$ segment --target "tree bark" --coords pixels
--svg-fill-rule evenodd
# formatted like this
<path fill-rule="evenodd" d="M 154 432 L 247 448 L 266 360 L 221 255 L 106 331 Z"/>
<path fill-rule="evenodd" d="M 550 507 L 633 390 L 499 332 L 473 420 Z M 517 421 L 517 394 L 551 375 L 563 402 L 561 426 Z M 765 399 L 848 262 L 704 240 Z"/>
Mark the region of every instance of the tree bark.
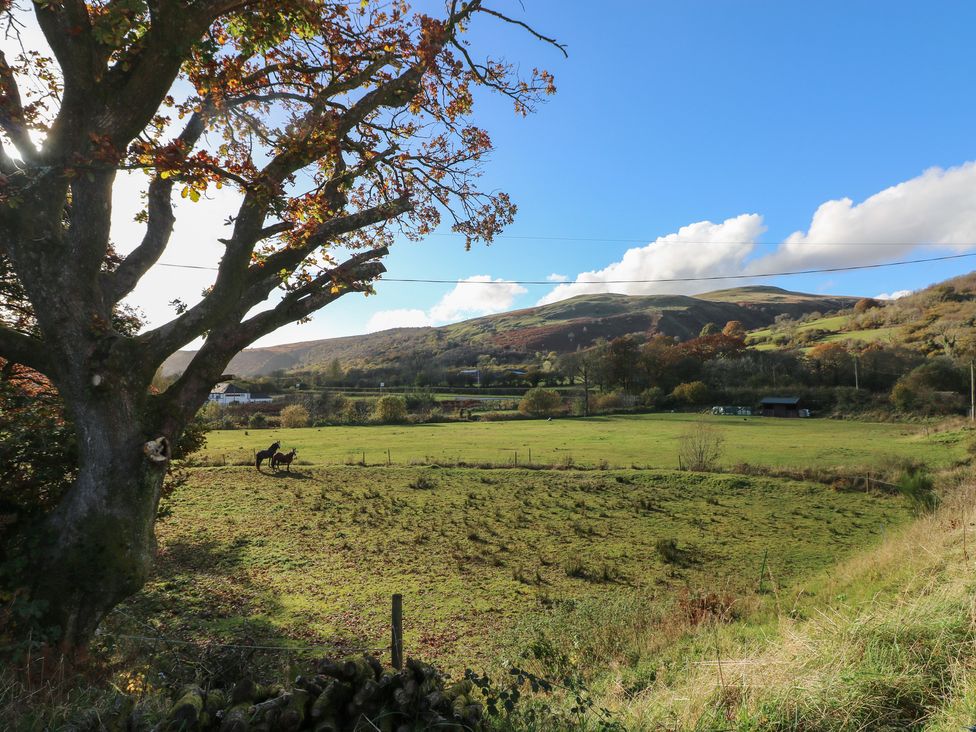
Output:
<path fill-rule="evenodd" d="M 153 526 L 166 464 L 149 459 L 142 450 L 147 440 L 139 398 L 133 398 L 122 391 L 113 391 L 108 397 L 69 400 L 78 439 L 80 462 L 78 479 L 55 510 L 47 516 L 36 530 L 31 548 L 31 599 L 42 603 L 42 627 L 52 632 L 66 651 L 85 644 L 108 611 L 125 598 L 138 591 L 147 579 L 154 552 Z"/>

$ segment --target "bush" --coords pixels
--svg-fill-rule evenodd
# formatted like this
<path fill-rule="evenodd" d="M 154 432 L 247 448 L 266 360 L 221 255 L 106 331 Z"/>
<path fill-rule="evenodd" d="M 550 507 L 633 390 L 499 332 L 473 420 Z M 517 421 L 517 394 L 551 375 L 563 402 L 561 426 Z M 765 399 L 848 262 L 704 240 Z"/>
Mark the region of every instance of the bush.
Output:
<path fill-rule="evenodd" d="M 282 427 L 287 428 L 298 428 L 310 426 L 310 416 L 308 410 L 303 406 L 295 404 L 286 407 L 281 410 L 280 418 Z"/>
<path fill-rule="evenodd" d="M 680 384 L 673 390 L 672 395 L 678 402 L 691 405 L 700 405 L 706 403 L 709 399 L 709 390 L 705 383 L 701 381 L 695 381 Z"/>
<path fill-rule="evenodd" d="M 267 427 L 267 417 L 261 413 L 254 413 L 248 421 L 248 427 L 255 429 L 262 429 Z"/>
<path fill-rule="evenodd" d="M 681 562 L 683 554 L 679 548 L 675 539 L 671 538 L 659 539 L 655 544 L 655 548 L 658 554 L 665 563 L 676 564 Z"/>
<path fill-rule="evenodd" d="M 695 471 L 706 471 L 713 470 L 722 454 L 724 438 L 716 429 L 701 419 L 681 436 L 679 444 L 679 461 L 683 469 Z"/>
<path fill-rule="evenodd" d="M 890 398 L 893 404 L 898 410 L 906 412 L 913 411 L 918 407 L 924 405 L 926 401 L 932 394 L 931 390 L 913 385 L 908 381 L 903 378 L 896 383 L 891 392 Z"/>
<path fill-rule="evenodd" d="M 911 467 L 904 472 L 897 482 L 898 490 L 908 500 L 913 511 L 917 515 L 930 513 L 938 507 L 939 499 L 934 490 L 934 482 L 923 469 L 916 467 Z"/>
<path fill-rule="evenodd" d="M 651 407 L 653 408 L 658 407 L 663 403 L 665 396 L 663 391 L 660 387 L 654 386 L 646 389 L 640 394 L 639 401 L 642 406 Z"/>
<path fill-rule="evenodd" d="M 403 423 L 407 419 L 407 403 L 405 397 L 394 395 L 386 395 L 377 399 L 374 410 L 374 419 L 378 422 L 385 424 Z"/>
<path fill-rule="evenodd" d="M 342 415 L 343 421 L 350 424 L 365 424 L 368 420 L 372 410 L 370 401 L 364 400 L 360 400 L 348 399 L 345 403 Z"/>
<path fill-rule="evenodd" d="M 559 412 L 562 407 L 562 400 L 558 392 L 554 390 L 538 387 L 528 390 L 520 402 L 518 408 L 521 413 L 536 416 L 550 416 Z"/>
<path fill-rule="evenodd" d="M 591 413 L 598 413 L 630 408 L 634 407 L 637 402 L 636 396 L 619 391 L 613 391 L 606 393 L 599 394 L 590 397 L 590 401 Z"/>
<path fill-rule="evenodd" d="M 721 333 L 727 336 L 739 338 L 744 338 L 746 334 L 745 329 L 741 321 L 736 320 L 732 320 L 727 322 Z"/>

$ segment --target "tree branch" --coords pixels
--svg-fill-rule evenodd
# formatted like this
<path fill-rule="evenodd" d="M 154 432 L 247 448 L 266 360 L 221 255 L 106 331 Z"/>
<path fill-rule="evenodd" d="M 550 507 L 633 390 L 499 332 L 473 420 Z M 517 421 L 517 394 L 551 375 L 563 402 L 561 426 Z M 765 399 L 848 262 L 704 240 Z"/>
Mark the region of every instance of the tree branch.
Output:
<path fill-rule="evenodd" d="M 6 360 L 24 365 L 46 375 L 50 374 L 50 365 L 43 342 L 5 326 L 0 326 L 0 356 Z"/>
<path fill-rule="evenodd" d="M 409 196 L 405 194 L 398 198 L 370 209 L 334 219 L 318 226 L 307 238 L 301 246 L 294 246 L 283 249 L 267 257 L 262 263 L 251 267 L 252 277 L 268 273 L 278 281 L 277 273 L 284 269 L 290 272 L 309 256 L 316 249 L 341 235 L 395 218 L 411 210 L 412 206 Z"/>
<path fill-rule="evenodd" d="M 163 254 L 171 236 L 175 222 L 171 198 L 173 180 L 156 177 L 150 184 L 148 191 L 148 217 L 146 230 L 142 241 L 120 264 L 114 271 L 103 275 L 103 289 L 107 300 L 112 303 L 118 303 L 132 291 L 141 279 Z"/>
<path fill-rule="evenodd" d="M 395 217 L 410 209 L 410 203 L 406 196 L 370 209 L 334 219 L 321 225 L 312 236 L 318 243 L 310 247 L 300 247 L 294 250 L 284 249 L 263 264 L 254 265 L 241 274 L 240 290 L 231 297 L 226 290 L 219 294 L 216 286 L 202 301 L 165 325 L 137 337 L 146 344 L 154 364 L 160 364 L 171 354 L 205 332 L 218 327 L 222 320 L 236 318 L 233 323 L 238 323 L 250 309 L 265 299 L 272 290 L 281 283 L 280 271 L 284 268 L 289 274 L 318 246 L 325 241 Z M 226 264 L 222 260 L 221 269 Z"/>
<path fill-rule="evenodd" d="M 32 2 L 38 23 L 60 66 L 65 80 L 65 96 L 76 91 L 83 94 L 94 86 L 97 76 L 94 63 L 96 58 L 90 16 L 83 0 L 63 0 L 59 2 Z"/>
<path fill-rule="evenodd" d="M 115 271 L 103 276 L 103 288 L 107 299 L 113 304 L 118 302 L 131 292 L 145 274 L 163 254 L 171 236 L 175 221 L 171 198 L 174 181 L 172 177 L 165 179 L 157 175 L 150 184 L 148 191 L 147 226 L 142 242 L 126 257 Z M 208 104 L 205 109 L 194 113 L 177 139 L 177 143 L 181 146 L 184 160 L 206 129 L 206 119 L 213 107 Z"/>
<path fill-rule="evenodd" d="M 191 417 L 212 387 L 220 378 L 233 356 L 261 337 L 288 323 L 304 318 L 347 293 L 366 290 L 369 281 L 379 276 L 386 269 L 378 260 L 389 254 L 386 246 L 355 255 L 337 267 L 322 273 L 311 283 L 287 295 L 273 308 L 240 323 L 219 328 L 209 333 L 205 342 L 177 381 L 156 398 L 161 402 L 161 412 L 176 424 L 181 424 Z"/>
<path fill-rule="evenodd" d="M 527 31 L 537 39 L 549 44 L 561 51 L 564 57 L 568 58 L 568 52 L 565 45 L 560 43 L 554 39 L 543 35 L 526 23 L 512 18 L 500 12 L 480 6 L 475 11 L 481 12 L 501 20 L 504 22 L 518 26 Z"/>
<path fill-rule="evenodd" d="M 33 161 L 37 155 L 37 151 L 29 136 L 20 92 L 12 71 L 2 51 L 0 51 L 0 127 L 8 136 L 20 155 L 27 161 Z"/>

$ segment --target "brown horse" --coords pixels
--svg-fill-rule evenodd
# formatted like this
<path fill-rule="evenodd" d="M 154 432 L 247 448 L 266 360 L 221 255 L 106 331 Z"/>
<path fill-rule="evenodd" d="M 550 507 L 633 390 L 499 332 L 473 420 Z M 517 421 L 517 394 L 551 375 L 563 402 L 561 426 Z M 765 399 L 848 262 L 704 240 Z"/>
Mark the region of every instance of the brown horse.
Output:
<path fill-rule="evenodd" d="M 297 453 L 297 449 L 293 448 L 289 453 L 283 453 L 279 452 L 274 454 L 271 458 L 271 466 L 273 471 L 276 471 L 283 464 L 286 468 L 286 472 L 290 472 L 290 466 Z"/>
<path fill-rule="evenodd" d="M 259 471 L 261 464 L 265 459 L 273 460 L 273 458 L 277 453 L 280 448 L 280 442 L 276 441 L 268 449 L 257 452 L 255 462 L 256 467 Z"/>

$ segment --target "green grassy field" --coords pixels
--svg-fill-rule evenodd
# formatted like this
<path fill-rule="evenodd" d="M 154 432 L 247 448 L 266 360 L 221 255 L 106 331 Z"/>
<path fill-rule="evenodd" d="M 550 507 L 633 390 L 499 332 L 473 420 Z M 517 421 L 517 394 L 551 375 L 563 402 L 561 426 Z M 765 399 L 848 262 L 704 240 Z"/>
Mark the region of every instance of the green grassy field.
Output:
<path fill-rule="evenodd" d="M 850 319 L 850 315 L 838 315 L 807 322 L 802 324 L 797 327 L 797 331 L 806 331 L 815 329 L 819 329 L 831 331 L 837 331 L 845 326 Z M 752 342 L 765 340 L 773 336 L 774 332 L 772 327 L 760 329 L 749 332 L 747 336 L 747 341 Z"/>
<path fill-rule="evenodd" d="M 883 342 L 896 340 L 896 336 L 903 330 L 903 326 L 892 326 L 890 327 L 876 328 L 836 333 L 824 338 L 822 342 L 830 342 L 850 340 L 867 343 Z"/>
<path fill-rule="evenodd" d="M 810 575 L 856 549 L 879 539 L 884 529 L 903 522 L 908 514 L 899 498 L 833 491 L 823 486 L 764 478 L 655 471 L 550 471 L 419 468 L 366 468 L 339 466 L 272 475 L 241 467 L 200 469 L 166 504 L 167 515 L 158 526 L 159 551 L 155 577 L 119 616 L 148 623 L 167 636 L 286 642 L 302 646 L 340 641 L 347 647 L 382 648 L 388 641 L 389 597 L 394 591 L 404 594 L 408 651 L 453 666 L 494 658 L 512 629 L 529 614 L 566 601 L 619 598 L 633 592 L 670 597 L 681 588 L 698 587 L 734 593 L 754 590 L 765 550 L 778 582 L 785 584 Z M 675 561 L 667 563 L 655 545 L 666 538 L 677 542 Z"/>
<path fill-rule="evenodd" d="M 251 463 L 255 450 L 266 448 L 272 441 L 281 440 L 283 450 L 298 449 L 298 459 L 311 464 L 359 463 L 386 464 L 388 451 L 393 464 L 514 463 L 517 451 L 520 464 L 529 462 L 540 465 L 599 465 L 602 461 L 617 467 L 677 468 L 677 447 L 682 436 L 701 416 L 681 413 L 567 419 L 390 426 L 330 427 L 283 430 L 218 431 L 210 433 L 205 454 L 208 459 L 229 464 Z M 703 418 L 720 430 L 726 441 L 722 464 L 728 466 L 743 463 L 778 466 L 821 467 L 877 465 L 896 457 L 912 457 L 941 466 L 965 455 L 965 436 L 962 432 L 927 435 L 925 428 L 917 425 L 834 420 L 715 417 L 709 415 Z"/>

